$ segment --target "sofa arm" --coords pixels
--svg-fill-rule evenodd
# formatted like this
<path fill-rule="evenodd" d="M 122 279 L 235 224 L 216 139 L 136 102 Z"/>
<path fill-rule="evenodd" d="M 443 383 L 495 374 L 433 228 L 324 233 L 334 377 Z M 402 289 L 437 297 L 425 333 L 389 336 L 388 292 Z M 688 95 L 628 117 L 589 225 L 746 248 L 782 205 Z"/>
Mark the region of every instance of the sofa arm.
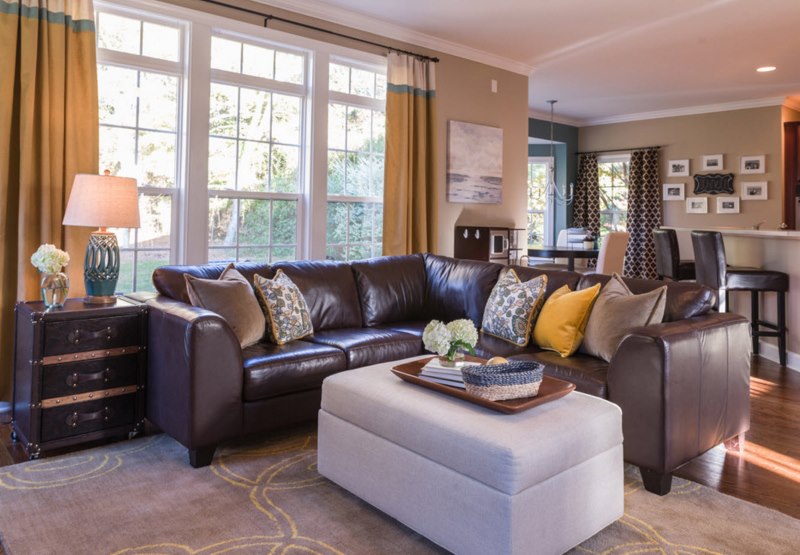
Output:
<path fill-rule="evenodd" d="M 165 297 L 161 296 L 147 301 L 149 308 L 147 400 L 147 418 L 190 450 L 190 455 L 202 449 L 213 451 L 215 445 L 240 433 L 243 419 L 242 397 L 243 381 L 243 362 L 240 344 L 225 320 L 216 313 Z"/>
<path fill-rule="evenodd" d="M 627 461 L 660 474 L 668 474 L 681 465 L 725 440 L 749 429 L 750 410 L 749 389 L 751 346 L 748 321 L 739 315 L 724 313 L 710 313 L 705 315 L 679 321 L 637 328 L 623 340 L 610 362 L 608 373 L 609 400 L 622 407 L 625 457 Z"/>

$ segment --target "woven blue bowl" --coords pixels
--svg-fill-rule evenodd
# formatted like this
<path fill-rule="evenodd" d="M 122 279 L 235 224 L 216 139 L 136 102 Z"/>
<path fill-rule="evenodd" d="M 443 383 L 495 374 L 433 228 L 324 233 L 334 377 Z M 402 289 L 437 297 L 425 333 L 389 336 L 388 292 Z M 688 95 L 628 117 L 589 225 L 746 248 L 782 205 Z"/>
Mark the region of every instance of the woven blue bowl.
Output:
<path fill-rule="evenodd" d="M 541 381 L 543 377 L 544 366 L 538 362 L 528 361 L 510 361 L 506 363 L 495 365 L 479 365 L 467 366 L 462 369 L 462 373 L 465 384 L 481 387 L 525 385 Z"/>

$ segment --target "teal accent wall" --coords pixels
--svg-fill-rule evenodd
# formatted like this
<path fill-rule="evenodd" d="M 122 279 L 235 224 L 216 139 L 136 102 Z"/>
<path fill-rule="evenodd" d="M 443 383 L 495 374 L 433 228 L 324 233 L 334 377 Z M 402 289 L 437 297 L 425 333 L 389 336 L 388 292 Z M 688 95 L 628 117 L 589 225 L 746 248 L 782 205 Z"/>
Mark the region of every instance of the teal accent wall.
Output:
<path fill-rule="evenodd" d="M 554 147 L 555 169 L 555 182 L 562 191 L 566 185 L 577 181 L 578 128 L 570 125 L 555 123 L 553 127 L 553 140 L 557 142 Z M 555 235 L 552 239 L 554 243 L 559 230 L 566 228 L 572 223 L 572 206 L 566 206 L 556 202 L 555 211 L 554 231 Z M 528 136 L 535 138 L 549 140 L 550 136 L 550 121 L 528 118 Z M 528 156 L 550 156 L 550 144 L 542 144 L 536 145 L 528 144 Z"/>

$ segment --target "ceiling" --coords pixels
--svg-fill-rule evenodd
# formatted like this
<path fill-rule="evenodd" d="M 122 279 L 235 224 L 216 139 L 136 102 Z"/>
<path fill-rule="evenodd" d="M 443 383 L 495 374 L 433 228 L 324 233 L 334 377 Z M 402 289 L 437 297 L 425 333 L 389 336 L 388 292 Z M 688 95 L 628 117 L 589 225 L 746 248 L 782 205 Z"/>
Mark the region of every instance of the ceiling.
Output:
<path fill-rule="evenodd" d="M 634 0 L 397 0 L 393 1 L 355 0 L 262 0 L 268 4 L 448 53 L 529 75 L 529 106 L 533 114 L 549 114 L 548 99 L 557 99 L 555 119 L 579 125 L 726 109 L 781 104 L 786 97 L 799 97 L 790 101 L 800 106 L 800 0 L 672 0 L 665 2 Z M 772 73 L 756 73 L 755 68 L 768 64 L 778 68 Z"/>

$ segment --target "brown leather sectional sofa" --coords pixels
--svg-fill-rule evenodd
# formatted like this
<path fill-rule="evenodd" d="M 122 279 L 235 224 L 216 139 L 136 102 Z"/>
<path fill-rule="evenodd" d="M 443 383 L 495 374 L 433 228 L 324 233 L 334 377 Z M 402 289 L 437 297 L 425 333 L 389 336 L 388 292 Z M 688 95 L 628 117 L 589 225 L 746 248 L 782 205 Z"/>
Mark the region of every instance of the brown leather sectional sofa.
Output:
<path fill-rule="evenodd" d="M 215 279 L 225 265 L 168 266 L 157 269 L 152 278 L 160 295 L 149 301 L 148 419 L 188 448 L 192 467 L 210 464 L 216 446 L 226 440 L 316 419 L 323 378 L 336 372 L 422 354 L 421 330 L 432 319 L 471 318 L 479 328 L 488 296 L 505 266 L 432 255 L 410 255 L 357 262 L 303 261 L 268 264 L 241 263 L 235 267 L 250 280 L 255 272 L 269 278 L 280 268 L 298 285 L 308 303 L 315 332 L 313 336 L 281 346 L 264 341 L 243 350 L 225 321 L 215 313 L 189 305 L 183 274 Z M 483 334 L 476 350 L 483 357 L 496 355 L 541 361 L 547 374 L 574 382 L 580 391 L 608 399 L 622 407 L 625 460 L 640 467 L 647 490 L 662 494 L 669 492 L 673 471 L 694 457 L 749 429 L 750 340 L 747 320 L 738 315 L 713 312 L 714 292 L 693 283 L 668 283 L 665 323 L 638 328 L 624 339 L 610 363 L 579 353 L 566 359 L 532 344 L 523 349 Z M 521 280 L 548 274 L 547 295 L 565 283 L 577 290 L 607 280 L 608 276 L 516 267 Z M 665 285 L 659 281 L 625 279 L 634 294 Z"/>

